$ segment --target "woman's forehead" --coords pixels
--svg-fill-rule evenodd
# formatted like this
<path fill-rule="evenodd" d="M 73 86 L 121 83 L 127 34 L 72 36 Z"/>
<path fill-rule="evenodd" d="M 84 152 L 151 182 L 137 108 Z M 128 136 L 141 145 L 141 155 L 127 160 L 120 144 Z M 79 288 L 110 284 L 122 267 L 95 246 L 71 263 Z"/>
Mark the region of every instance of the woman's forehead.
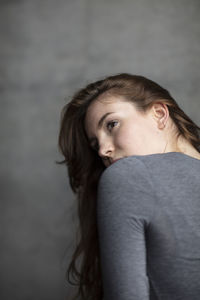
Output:
<path fill-rule="evenodd" d="M 109 101 L 103 100 L 97 100 L 91 103 L 88 108 L 86 114 L 86 122 L 91 120 L 91 118 L 94 122 L 95 120 L 100 118 L 102 114 L 107 112 L 111 110 L 117 112 L 121 110 L 125 110 L 131 106 L 132 106 L 132 103 L 116 98 L 118 99 L 113 99 L 112 102 L 109 98 Z"/>
<path fill-rule="evenodd" d="M 111 108 L 112 107 L 116 108 L 116 109 L 120 107 L 120 108 L 129 106 L 134 104 L 127 101 L 121 96 L 109 96 L 105 97 L 102 97 L 95 100 L 91 103 L 90 104 L 87 110 L 87 114 L 89 115 L 89 113 L 94 113 L 94 111 L 98 113 L 100 111 L 98 110 L 106 111 L 106 110 Z"/>
<path fill-rule="evenodd" d="M 85 127 L 87 132 L 91 131 L 93 128 L 97 128 L 97 125 L 102 116 L 109 113 L 121 113 L 119 112 L 130 113 L 131 106 L 133 110 L 133 103 L 119 99 L 119 98 L 111 100 L 109 97 L 109 101 L 103 100 L 101 98 L 101 101 L 97 100 L 93 101 L 89 106 L 86 113 L 85 120 Z"/>

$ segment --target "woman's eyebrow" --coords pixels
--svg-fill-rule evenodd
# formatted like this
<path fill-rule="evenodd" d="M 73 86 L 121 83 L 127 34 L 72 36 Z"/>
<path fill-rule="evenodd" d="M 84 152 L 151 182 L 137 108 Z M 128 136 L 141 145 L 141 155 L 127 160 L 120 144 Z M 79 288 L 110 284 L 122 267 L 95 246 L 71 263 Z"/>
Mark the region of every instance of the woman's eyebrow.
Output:
<path fill-rule="evenodd" d="M 104 114 L 100 119 L 98 123 L 98 129 L 100 129 L 102 127 L 103 123 L 103 122 L 108 115 L 113 113 L 115 112 L 108 112 Z M 97 139 L 93 137 L 89 139 L 90 144 L 93 140 L 95 140 Z"/>
<path fill-rule="evenodd" d="M 98 129 L 100 129 L 102 127 L 104 119 L 110 114 L 115 112 L 107 112 L 107 113 L 103 115 L 100 119 L 98 123 Z"/>

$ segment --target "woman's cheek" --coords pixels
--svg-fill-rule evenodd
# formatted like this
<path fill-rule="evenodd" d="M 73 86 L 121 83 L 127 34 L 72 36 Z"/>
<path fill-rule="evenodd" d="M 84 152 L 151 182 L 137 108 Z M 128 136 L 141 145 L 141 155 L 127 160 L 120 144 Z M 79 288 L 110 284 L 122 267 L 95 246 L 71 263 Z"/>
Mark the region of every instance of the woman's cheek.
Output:
<path fill-rule="evenodd" d="M 119 144 L 125 146 L 127 146 L 133 144 L 134 137 L 133 135 L 133 131 L 128 129 L 123 129 L 119 131 L 121 132 L 117 135 L 116 140 L 118 143 Z"/>

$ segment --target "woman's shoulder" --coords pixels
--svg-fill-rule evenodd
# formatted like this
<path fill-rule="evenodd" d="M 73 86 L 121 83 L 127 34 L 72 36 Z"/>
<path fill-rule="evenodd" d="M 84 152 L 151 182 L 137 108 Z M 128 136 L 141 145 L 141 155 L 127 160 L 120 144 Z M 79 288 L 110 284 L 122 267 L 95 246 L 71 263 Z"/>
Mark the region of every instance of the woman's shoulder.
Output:
<path fill-rule="evenodd" d="M 129 156 L 121 159 L 117 161 L 104 170 L 100 177 L 98 185 L 99 194 L 102 190 L 103 193 L 116 194 L 142 193 L 146 193 L 153 194 L 154 192 L 154 184 L 152 180 L 151 176 L 145 164 L 139 159 L 133 156 Z"/>
<path fill-rule="evenodd" d="M 127 157 L 117 161 L 112 165 L 105 169 L 100 178 L 98 186 L 97 199 L 98 197 L 98 214 L 106 215 L 111 213 L 117 215 L 129 216 L 142 217 L 143 220 L 150 221 L 154 210 L 156 198 L 154 188 L 154 186 L 147 168 L 143 162 L 138 159 L 134 157 Z"/>
<path fill-rule="evenodd" d="M 152 180 L 153 173 L 158 174 L 162 174 L 162 172 L 171 174 L 173 170 L 175 173 L 188 168 L 188 165 L 193 166 L 193 170 L 195 173 L 195 170 L 199 171 L 200 165 L 200 160 L 188 155 L 181 152 L 168 152 L 166 153 L 159 153 L 144 155 L 134 155 L 122 158 L 117 161 L 113 164 L 106 168 L 102 174 L 100 179 L 103 180 L 105 179 L 108 180 L 114 176 L 122 178 L 123 176 L 127 177 L 135 178 L 139 175 L 139 178 L 146 178 L 150 177 Z"/>
<path fill-rule="evenodd" d="M 140 177 L 141 178 L 148 177 L 148 172 L 147 168 L 143 162 L 141 160 L 134 156 L 128 156 L 130 157 L 125 157 L 118 160 L 114 163 L 105 169 L 101 175 L 99 182 L 99 183 L 104 182 L 109 182 L 115 183 L 113 182 L 119 183 L 126 182 Z"/>

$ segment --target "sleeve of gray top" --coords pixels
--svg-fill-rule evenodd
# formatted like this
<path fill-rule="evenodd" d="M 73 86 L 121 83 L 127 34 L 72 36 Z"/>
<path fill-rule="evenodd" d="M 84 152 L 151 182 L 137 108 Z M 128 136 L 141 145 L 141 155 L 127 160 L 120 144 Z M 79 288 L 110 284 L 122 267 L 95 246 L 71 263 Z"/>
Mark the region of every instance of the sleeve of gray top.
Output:
<path fill-rule="evenodd" d="M 99 180 L 97 194 L 97 222 L 99 241 L 102 278 L 104 296 L 103 300 L 149 300 L 149 283 L 146 268 L 146 254 L 145 231 L 146 227 L 150 222 L 154 208 L 155 196 L 153 192 L 153 187 L 147 170 L 144 164 L 140 161 L 134 158 L 123 158 L 104 170 Z"/>

